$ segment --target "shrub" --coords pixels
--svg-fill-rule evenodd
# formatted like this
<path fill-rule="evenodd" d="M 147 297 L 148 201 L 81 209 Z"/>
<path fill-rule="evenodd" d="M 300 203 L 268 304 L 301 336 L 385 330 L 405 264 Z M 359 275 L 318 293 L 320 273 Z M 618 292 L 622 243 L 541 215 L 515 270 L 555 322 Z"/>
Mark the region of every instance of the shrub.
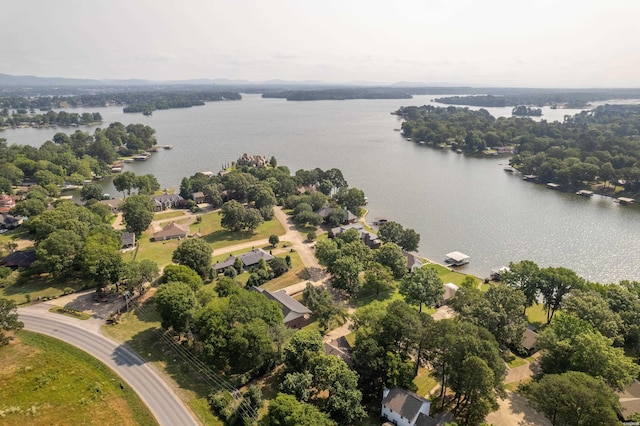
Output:
<path fill-rule="evenodd" d="M 306 236 L 308 241 L 314 241 L 317 237 L 316 232 L 312 231 L 306 234 L 308 235 Z"/>

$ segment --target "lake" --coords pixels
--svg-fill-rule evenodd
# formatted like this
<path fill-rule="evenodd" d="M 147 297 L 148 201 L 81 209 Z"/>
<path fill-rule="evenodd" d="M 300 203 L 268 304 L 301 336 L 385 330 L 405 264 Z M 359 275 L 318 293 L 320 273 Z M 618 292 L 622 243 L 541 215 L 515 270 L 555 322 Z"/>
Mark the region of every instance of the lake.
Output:
<path fill-rule="evenodd" d="M 201 107 L 156 111 L 149 118 L 139 114 L 123 114 L 121 108 L 91 108 L 77 112 L 100 112 L 106 122 L 143 123 L 156 129 L 158 144 L 173 144 L 173 150 L 161 150 L 145 162 L 126 163 L 125 168 L 138 174 L 153 173 L 163 187 L 178 188 L 182 178 L 198 171 L 216 171 L 245 153 L 275 156 L 280 164 L 289 166 L 292 172 L 301 168 L 340 168 L 350 185 L 364 190 L 369 199 L 369 222 L 380 216 L 396 221 L 421 233 L 420 253 L 440 263 L 447 252 L 460 251 L 471 256 L 471 263 L 460 270 L 486 277 L 491 269 L 517 260 L 530 259 L 542 266 L 563 266 L 573 269 L 584 278 L 605 283 L 627 279 L 640 280 L 640 208 L 615 204 L 611 198 L 596 196 L 589 198 L 555 191 L 523 181 L 518 173 L 505 173 L 502 168 L 509 158 L 476 158 L 426 147 L 405 140 L 397 130 L 402 122 L 390 113 L 402 106 L 431 104 L 432 95 L 400 100 L 369 100 L 290 102 L 280 99 L 263 99 L 258 95 L 243 95 L 243 101 L 209 103 Z M 72 133 L 75 129 L 30 129 L 1 130 L 0 137 L 11 143 L 40 145 L 59 131 Z M 554 120 L 581 111 L 543 108 L 543 119 Z M 510 116 L 511 108 L 487 108 L 494 116 Z M 115 189 L 106 180 L 105 191 L 117 196 Z M 80 127 L 91 132 L 96 127 Z"/>

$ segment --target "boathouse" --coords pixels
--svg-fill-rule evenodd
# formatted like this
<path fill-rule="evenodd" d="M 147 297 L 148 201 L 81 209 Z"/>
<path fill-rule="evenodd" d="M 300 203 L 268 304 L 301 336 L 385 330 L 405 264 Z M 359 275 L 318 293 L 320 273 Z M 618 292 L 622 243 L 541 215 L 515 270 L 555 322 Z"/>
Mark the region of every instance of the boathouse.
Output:
<path fill-rule="evenodd" d="M 470 258 L 469 256 L 463 253 L 456 251 L 449 253 L 445 255 L 445 263 L 452 266 L 460 266 L 464 265 L 468 263 Z"/>

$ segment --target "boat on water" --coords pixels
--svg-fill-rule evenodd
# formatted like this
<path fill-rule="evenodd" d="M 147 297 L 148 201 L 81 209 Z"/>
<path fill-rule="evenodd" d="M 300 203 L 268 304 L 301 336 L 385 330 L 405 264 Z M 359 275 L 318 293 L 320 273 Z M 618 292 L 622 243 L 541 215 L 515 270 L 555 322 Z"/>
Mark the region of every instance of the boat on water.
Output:
<path fill-rule="evenodd" d="M 456 152 L 457 154 L 461 154 L 464 152 L 460 149 L 456 149 L 455 153 Z"/>
<path fill-rule="evenodd" d="M 164 145 L 164 147 L 162 147 L 166 150 L 169 150 L 173 148 L 173 145 Z"/>
<path fill-rule="evenodd" d="M 503 169 L 505 172 L 512 173 L 515 171 L 512 167 L 504 167 Z"/>
<path fill-rule="evenodd" d="M 591 197 L 594 195 L 593 191 L 585 190 L 579 190 L 581 191 L 577 191 L 576 194 L 585 197 Z"/>
<path fill-rule="evenodd" d="M 133 160 L 138 161 L 146 161 L 149 157 L 149 155 L 138 155 L 133 157 Z"/>

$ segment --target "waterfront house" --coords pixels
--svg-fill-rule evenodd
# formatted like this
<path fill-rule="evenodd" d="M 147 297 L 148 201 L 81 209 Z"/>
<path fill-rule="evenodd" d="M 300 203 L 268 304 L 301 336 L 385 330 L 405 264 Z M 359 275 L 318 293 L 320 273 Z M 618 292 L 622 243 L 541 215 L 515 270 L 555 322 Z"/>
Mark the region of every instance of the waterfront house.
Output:
<path fill-rule="evenodd" d="M 335 356 L 341 359 L 350 366 L 350 360 L 352 349 L 345 337 L 341 336 L 328 342 L 325 342 L 323 346 L 325 355 Z"/>
<path fill-rule="evenodd" d="M 506 273 L 510 271 L 510 268 L 506 266 L 502 266 L 499 268 L 495 268 L 490 271 L 490 273 L 489 278 L 494 281 L 497 281 L 501 280 L 502 276 Z"/>
<path fill-rule="evenodd" d="M 423 264 L 422 257 L 418 253 L 402 250 L 402 253 L 405 258 L 407 262 L 407 268 L 409 272 L 413 272 L 418 269 L 422 268 Z"/>
<path fill-rule="evenodd" d="M 0 229 L 5 229 L 9 230 L 14 229 L 18 227 L 22 224 L 26 217 L 18 216 L 14 216 L 7 213 L 0 213 Z"/>
<path fill-rule="evenodd" d="M 314 212 L 322 217 L 323 221 L 326 222 L 331 212 L 336 209 L 339 209 L 339 207 L 331 207 L 327 206 L 317 210 Z M 346 218 L 344 224 L 353 224 L 358 220 L 357 216 L 349 211 L 345 207 L 344 211 L 346 212 Z"/>
<path fill-rule="evenodd" d="M 106 205 L 110 207 L 112 213 L 117 214 L 118 211 L 123 201 L 122 199 L 109 199 L 105 200 L 100 200 L 99 202 Z"/>
<path fill-rule="evenodd" d="M 404 388 L 396 387 L 391 389 L 384 389 L 382 402 L 381 417 L 387 420 L 391 424 L 398 426 L 441 426 L 455 421 L 451 413 L 447 412 L 439 414 L 434 418 L 429 416 L 431 402 L 430 401 Z"/>
<path fill-rule="evenodd" d="M 334 238 L 339 235 L 351 229 L 354 229 L 359 232 L 360 239 L 362 240 L 364 244 L 373 249 L 379 248 L 381 244 L 381 241 L 376 234 L 371 233 L 365 230 L 361 223 L 353 223 L 330 229 L 328 233 L 328 238 Z"/>
<path fill-rule="evenodd" d="M 456 294 L 459 289 L 460 288 L 456 285 L 452 283 L 445 283 L 444 286 L 445 291 L 442 298 L 444 304 L 448 303 Z"/>
<path fill-rule="evenodd" d="M 469 256 L 463 253 L 456 251 L 449 253 L 445 255 L 445 262 L 450 265 L 453 266 L 461 266 L 468 263 L 470 258 Z"/>
<path fill-rule="evenodd" d="M 202 192 L 195 192 L 194 194 L 193 192 L 192 198 L 196 204 L 200 204 L 205 203 L 205 194 Z"/>
<path fill-rule="evenodd" d="M 271 300 L 273 300 L 279 303 L 281 307 L 284 319 L 284 323 L 287 327 L 299 329 L 309 324 L 309 320 L 312 313 L 309 309 L 288 295 L 285 290 L 281 290 L 273 292 L 257 287 L 253 287 L 254 290 L 259 292 Z"/>
<path fill-rule="evenodd" d="M 172 223 L 168 225 L 158 232 L 154 233 L 153 238 L 154 241 L 161 241 L 173 239 L 177 239 L 186 237 L 189 233 L 189 227 L 172 222 Z"/>
<path fill-rule="evenodd" d="M 180 195 L 174 194 L 164 194 L 159 196 L 153 196 L 152 200 L 155 206 L 155 210 L 158 211 L 179 207 L 183 203 L 184 199 Z"/>

